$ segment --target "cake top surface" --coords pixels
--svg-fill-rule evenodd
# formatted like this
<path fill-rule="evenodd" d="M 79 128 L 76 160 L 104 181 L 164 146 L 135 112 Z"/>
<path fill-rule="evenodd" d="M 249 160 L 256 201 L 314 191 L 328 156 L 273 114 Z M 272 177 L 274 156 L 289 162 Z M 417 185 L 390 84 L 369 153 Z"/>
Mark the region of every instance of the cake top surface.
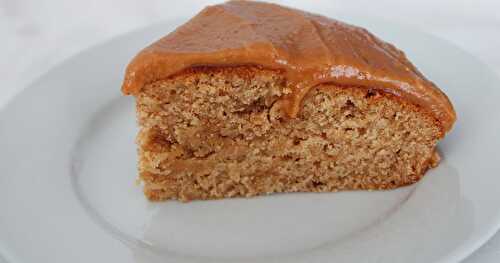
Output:
<path fill-rule="evenodd" d="M 444 131 L 451 129 L 456 117 L 453 107 L 445 94 L 431 82 L 424 77 L 408 60 L 403 52 L 376 37 L 365 29 L 322 16 L 270 3 L 247 1 L 231 1 L 220 5 L 208 6 L 186 23 L 171 33 L 141 51 L 128 66 L 122 88 L 123 93 L 136 95 L 144 85 L 169 77 L 185 69 L 196 66 L 207 66 L 258 65 L 266 68 L 282 70 L 285 75 L 290 92 L 285 103 L 288 114 L 293 117 L 298 113 L 302 99 L 310 88 L 322 83 L 332 83 L 342 86 L 354 86 L 378 89 L 402 98 L 419 106 L 434 116 L 440 123 Z"/>

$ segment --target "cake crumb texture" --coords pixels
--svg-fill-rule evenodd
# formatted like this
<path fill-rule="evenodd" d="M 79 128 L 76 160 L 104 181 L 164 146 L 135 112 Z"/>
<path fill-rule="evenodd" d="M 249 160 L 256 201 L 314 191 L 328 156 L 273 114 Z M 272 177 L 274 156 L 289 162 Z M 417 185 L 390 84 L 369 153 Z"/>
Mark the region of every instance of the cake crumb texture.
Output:
<path fill-rule="evenodd" d="M 187 201 L 197 199 L 216 199 L 230 197 L 244 197 L 283 192 L 327 192 L 358 189 L 373 190 L 389 189 L 418 182 L 428 168 L 436 166 L 440 158 L 435 151 L 436 142 L 444 135 L 437 120 L 417 106 L 379 90 L 360 87 L 342 87 L 331 84 L 322 84 L 311 89 L 303 100 L 299 114 L 296 118 L 290 118 L 285 112 L 285 99 L 290 90 L 283 74 L 279 71 L 250 66 L 232 67 L 203 67 L 191 68 L 168 78 L 146 85 L 136 97 L 137 116 L 140 129 L 137 139 L 139 150 L 139 176 L 144 185 L 144 194 L 153 201 L 172 199 Z"/>

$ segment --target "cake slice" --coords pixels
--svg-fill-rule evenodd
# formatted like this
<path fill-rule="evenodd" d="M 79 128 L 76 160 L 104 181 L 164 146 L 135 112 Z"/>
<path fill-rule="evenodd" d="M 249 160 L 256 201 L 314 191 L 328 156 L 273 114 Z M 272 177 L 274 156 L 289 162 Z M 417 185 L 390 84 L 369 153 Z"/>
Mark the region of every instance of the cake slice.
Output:
<path fill-rule="evenodd" d="M 244 197 L 283 192 L 327 192 L 359 189 L 368 190 L 391 189 L 417 182 L 429 168 L 439 164 L 435 145 L 451 128 L 455 120 L 455 112 L 447 96 L 417 70 L 400 50 L 376 37 L 364 29 L 321 16 L 273 4 L 247 1 L 232 1 L 206 8 L 185 24 L 139 53 L 128 66 L 121 91 L 135 96 L 138 122 L 140 129 L 137 139 L 139 158 L 139 178 L 143 182 L 145 195 L 151 200 L 175 199 L 183 201 L 232 197 Z"/>

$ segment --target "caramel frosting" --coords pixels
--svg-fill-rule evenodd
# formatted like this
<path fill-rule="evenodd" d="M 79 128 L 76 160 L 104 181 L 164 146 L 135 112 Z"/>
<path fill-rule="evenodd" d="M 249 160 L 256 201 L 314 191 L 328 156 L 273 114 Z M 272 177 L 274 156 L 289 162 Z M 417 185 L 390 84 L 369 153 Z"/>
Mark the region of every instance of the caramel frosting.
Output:
<path fill-rule="evenodd" d="M 438 121 L 445 132 L 450 130 L 456 118 L 454 109 L 446 95 L 423 75 L 409 62 L 404 53 L 390 44 L 379 39 L 365 29 L 318 15 L 269 3 L 246 1 L 231 1 L 226 3 L 207 7 L 185 24 L 140 52 L 128 66 L 122 88 L 125 94 L 137 95 L 143 86 L 152 82 L 166 78 L 185 69 L 196 66 L 216 66 L 257 65 L 266 68 L 281 70 L 284 74 L 291 91 L 285 100 L 286 110 L 291 117 L 295 117 L 300 109 L 301 100 L 312 87 L 324 83 L 333 83 L 340 86 L 353 86 L 380 90 L 402 98 L 430 113 Z"/>

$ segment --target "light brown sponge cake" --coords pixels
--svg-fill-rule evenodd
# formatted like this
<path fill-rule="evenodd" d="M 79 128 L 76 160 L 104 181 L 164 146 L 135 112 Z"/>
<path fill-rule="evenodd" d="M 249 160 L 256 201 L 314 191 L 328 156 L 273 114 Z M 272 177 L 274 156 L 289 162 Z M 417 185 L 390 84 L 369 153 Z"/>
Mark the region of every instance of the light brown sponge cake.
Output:
<path fill-rule="evenodd" d="M 139 156 L 139 178 L 143 182 L 145 195 L 151 200 L 175 199 L 183 201 L 257 195 L 285 192 L 327 192 L 358 189 L 369 190 L 391 189 L 417 182 L 429 168 L 439 163 L 435 145 L 451 128 L 455 120 L 455 112 L 447 97 L 409 62 L 404 53 L 363 29 L 324 17 L 277 5 L 250 1 L 232 1 L 224 4 L 208 7 L 184 25 L 139 53 L 128 66 L 122 91 L 136 97 L 137 116 L 140 129 L 137 139 Z"/>

